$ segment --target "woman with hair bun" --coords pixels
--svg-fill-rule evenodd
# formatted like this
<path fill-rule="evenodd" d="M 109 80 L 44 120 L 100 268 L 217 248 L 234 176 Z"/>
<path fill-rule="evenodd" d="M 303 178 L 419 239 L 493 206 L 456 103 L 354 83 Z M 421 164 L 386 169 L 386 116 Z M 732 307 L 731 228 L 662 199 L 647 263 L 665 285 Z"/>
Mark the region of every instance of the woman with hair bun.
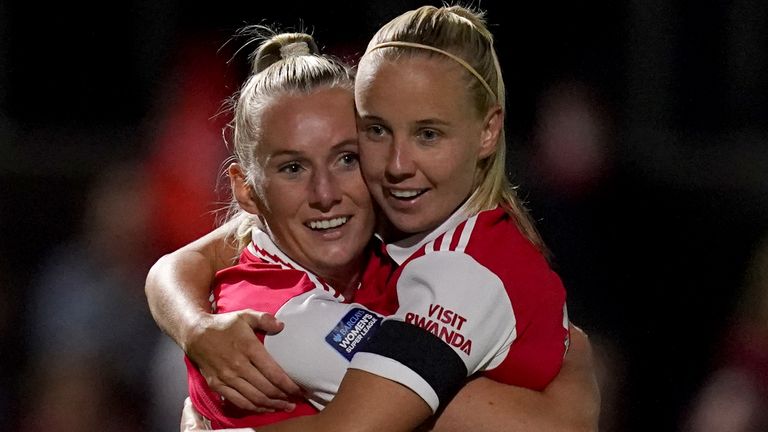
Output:
<path fill-rule="evenodd" d="M 354 128 L 354 105 L 349 99 L 349 76 L 306 81 L 305 74 L 329 60 L 313 53 L 314 44 L 294 41 L 275 48 L 279 35 L 261 46 L 256 57 L 257 73 L 250 77 L 238 95 L 234 121 L 235 162 L 227 169 L 238 208 L 250 214 L 160 260 L 147 277 L 147 294 L 156 320 L 189 354 L 191 402 L 216 427 L 252 427 L 289 417 L 297 418 L 265 426 L 264 430 L 413 430 L 437 413 L 436 430 L 582 430 L 596 427 L 598 401 L 587 341 L 577 329 L 574 333 L 575 367 L 560 369 L 570 341 L 564 288 L 548 265 L 534 226 L 504 174 L 504 87 L 491 37 L 480 14 L 457 6 L 409 11 L 383 27 L 372 40 L 360 64 L 355 92 L 359 118 L 356 137 L 342 121 L 342 111 Z M 267 331 L 263 346 L 243 355 L 247 370 L 259 369 L 258 374 L 208 372 L 208 380 L 195 371 L 227 361 L 202 353 L 237 340 L 236 326 L 243 336 L 252 327 Z M 241 411 L 253 407 L 246 392 L 278 399 L 294 392 L 274 364 L 252 369 L 266 357 L 264 349 L 308 392 L 307 398 L 322 411 L 310 417 L 307 404 L 272 404 L 283 412 L 261 415 Z M 243 248 L 238 265 L 215 274 L 215 307 L 227 320 L 211 318 L 202 299 L 214 272 L 224 267 L 232 249 L 222 239 L 235 223 Z M 371 202 L 360 193 L 367 185 L 386 219 L 378 231 L 386 245 L 371 237 L 374 221 Z M 273 313 L 286 327 L 267 316 L 241 309 Z M 226 342 L 204 342 L 225 334 Z M 357 137 L 362 175 L 357 168 Z"/>

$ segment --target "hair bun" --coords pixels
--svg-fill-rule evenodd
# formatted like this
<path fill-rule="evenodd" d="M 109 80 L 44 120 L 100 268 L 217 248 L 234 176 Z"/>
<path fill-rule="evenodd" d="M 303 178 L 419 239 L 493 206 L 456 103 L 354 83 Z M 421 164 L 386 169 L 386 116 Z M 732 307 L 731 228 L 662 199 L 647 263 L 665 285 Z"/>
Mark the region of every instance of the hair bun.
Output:
<path fill-rule="evenodd" d="M 305 33 L 288 33 L 274 34 L 265 40 L 257 49 L 255 57 L 252 61 L 252 72 L 257 73 L 261 72 L 271 65 L 280 61 L 295 57 L 318 54 L 319 50 L 312 36 Z"/>
<path fill-rule="evenodd" d="M 286 58 L 296 56 L 308 55 L 311 54 L 310 48 L 306 42 L 302 41 L 296 41 L 283 46 L 281 46 L 279 50 L 282 58 Z"/>

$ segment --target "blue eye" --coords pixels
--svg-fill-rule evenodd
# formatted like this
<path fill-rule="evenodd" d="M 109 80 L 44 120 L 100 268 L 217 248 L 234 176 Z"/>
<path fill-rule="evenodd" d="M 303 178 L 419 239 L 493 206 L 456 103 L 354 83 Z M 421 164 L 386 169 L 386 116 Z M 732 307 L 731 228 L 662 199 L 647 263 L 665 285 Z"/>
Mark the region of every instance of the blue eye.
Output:
<path fill-rule="evenodd" d="M 342 155 L 340 158 L 342 165 L 347 166 L 352 166 L 356 165 L 359 159 L 359 158 L 358 154 L 350 152 Z"/>
<path fill-rule="evenodd" d="M 383 126 L 379 125 L 370 125 L 365 128 L 365 134 L 368 139 L 377 140 L 383 138 L 387 134 L 387 130 Z"/>
<path fill-rule="evenodd" d="M 283 173 L 292 174 L 297 174 L 303 169 L 301 165 L 297 162 L 291 162 L 281 166 L 278 171 Z"/>
<path fill-rule="evenodd" d="M 428 141 L 432 141 L 438 138 L 440 135 L 436 130 L 430 129 L 425 129 L 421 131 L 420 132 L 420 138 L 423 140 Z"/>

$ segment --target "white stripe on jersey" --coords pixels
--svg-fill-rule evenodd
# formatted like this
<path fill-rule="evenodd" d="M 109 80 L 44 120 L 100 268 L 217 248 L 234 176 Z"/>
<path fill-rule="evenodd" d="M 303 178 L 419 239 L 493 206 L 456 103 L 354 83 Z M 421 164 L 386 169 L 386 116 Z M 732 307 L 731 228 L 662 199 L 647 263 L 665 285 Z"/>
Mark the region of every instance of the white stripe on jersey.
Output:
<path fill-rule="evenodd" d="M 476 215 L 466 220 L 466 224 L 460 224 L 452 228 L 434 240 L 425 245 L 425 254 L 437 251 L 451 251 L 464 252 L 469 241 L 477 219 L 477 215 Z M 460 237 L 457 244 L 453 249 L 450 245 L 454 243 L 454 238 L 457 234 L 457 229 L 461 229 L 458 233 Z M 440 239 L 440 245 L 439 249 L 435 249 L 435 243 Z"/>
<path fill-rule="evenodd" d="M 467 219 L 460 238 L 458 243 L 455 249 L 458 252 L 464 252 L 466 248 L 473 231 L 478 215 L 475 215 Z"/>
<path fill-rule="evenodd" d="M 279 249 L 274 243 L 268 234 L 253 227 L 252 232 L 252 242 L 248 244 L 247 248 L 251 253 L 269 263 L 277 265 L 284 269 L 291 269 L 303 271 L 316 287 L 330 293 L 335 297 L 340 298 L 342 302 L 347 301 L 340 292 L 331 287 L 318 278 L 314 273 L 307 270 L 294 261 Z"/>
<path fill-rule="evenodd" d="M 456 234 L 456 232 L 457 228 L 462 225 L 460 224 L 446 232 L 444 235 L 440 250 L 443 251 L 450 251 L 450 247 L 453 242 L 453 239 Z"/>

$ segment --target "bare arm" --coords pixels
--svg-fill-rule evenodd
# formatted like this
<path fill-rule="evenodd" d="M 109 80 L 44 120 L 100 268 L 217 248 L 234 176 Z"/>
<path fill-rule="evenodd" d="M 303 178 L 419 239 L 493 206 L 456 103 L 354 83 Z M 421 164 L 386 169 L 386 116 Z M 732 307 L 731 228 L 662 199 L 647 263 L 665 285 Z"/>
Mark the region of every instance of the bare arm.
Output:
<path fill-rule="evenodd" d="M 217 271 L 233 264 L 236 251 L 227 239 L 229 227 L 225 225 L 181 248 L 160 258 L 149 271 L 146 281 L 145 290 L 151 313 L 161 329 L 180 346 L 200 369 L 211 388 L 241 408 L 262 411 L 291 409 L 294 405 L 284 400 L 290 395 L 300 395 L 300 389 L 269 356 L 253 332 L 254 328 L 271 333 L 279 332 L 283 326 L 270 315 L 247 310 L 221 314 L 212 314 L 209 298 L 211 284 Z"/>
<path fill-rule="evenodd" d="M 597 431 L 600 403 L 591 350 L 587 337 L 581 330 L 572 327 L 573 333 L 572 345 L 563 367 L 555 380 L 542 392 L 501 384 L 485 378 L 477 378 L 468 382 L 437 418 L 433 429 L 437 431 L 556 431 Z M 363 371 L 350 369 L 345 376 L 337 395 L 325 409 L 316 415 L 299 418 L 257 429 L 259 431 L 298 431 L 302 430 L 325 431 L 341 430 L 350 431 L 409 431 L 419 428 L 431 415 L 431 409 L 416 393 L 397 383 Z M 422 426 L 426 430 L 431 426 L 428 422 Z"/>
<path fill-rule="evenodd" d="M 600 396 L 595 374 L 591 345 L 585 333 L 571 325 L 571 345 L 561 370 L 552 383 L 542 392 L 506 385 L 484 378 L 471 379 L 438 416 L 418 429 L 445 432 L 473 430 L 478 431 L 578 432 L 597 431 L 600 406 Z M 345 390 L 339 392 L 344 399 L 334 399 L 325 411 L 315 416 L 302 418 L 260 429 L 265 431 L 284 430 L 411 430 L 420 418 L 428 418 L 429 410 L 425 403 L 412 392 L 396 383 L 358 371 L 350 371 L 344 382 Z M 183 432 L 203 432 L 202 418 L 191 405 L 186 404 L 182 418 Z M 347 410 L 364 403 L 371 403 L 371 409 L 357 411 L 351 416 Z M 371 395 L 379 400 L 372 402 Z"/>
<path fill-rule="evenodd" d="M 551 432 L 566 431 L 597 431 L 600 406 L 600 396 L 595 373 L 595 366 L 590 343 L 585 332 L 571 325 L 571 345 L 560 372 L 543 392 L 502 384 L 486 378 L 477 378 L 468 382 L 437 418 L 434 427 L 434 431 L 447 432 L 472 430 L 477 431 L 547 431 Z"/>
<path fill-rule="evenodd" d="M 211 284 L 217 271 L 233 264 L 237 252 L 226 240 L 227 226 L 222 226 L 189 244 L 160 258 L 151 268 L 146 279 L 145 290 L 151 313 L 160 328 L 182 347 L 186 351 L 187 347 L 182 343 L 189 339 L 189 333 L 194 331 L 199 321 L 206 315 L 212 313 L 209 298 Z"/>
<path fill-rule="evenodd" d="M 327 432 L 343 430 L 349 432 L 377 431 L 400 432 L 413 431 L 433 413 L 426 402 L 414 392 L 398 383 L 361 370 L 348 369 L 342 381 L 337 394 L 325 408 L 316 415 L 300 417 L 256 429 L 258 431 L 300 431 Z"/>

